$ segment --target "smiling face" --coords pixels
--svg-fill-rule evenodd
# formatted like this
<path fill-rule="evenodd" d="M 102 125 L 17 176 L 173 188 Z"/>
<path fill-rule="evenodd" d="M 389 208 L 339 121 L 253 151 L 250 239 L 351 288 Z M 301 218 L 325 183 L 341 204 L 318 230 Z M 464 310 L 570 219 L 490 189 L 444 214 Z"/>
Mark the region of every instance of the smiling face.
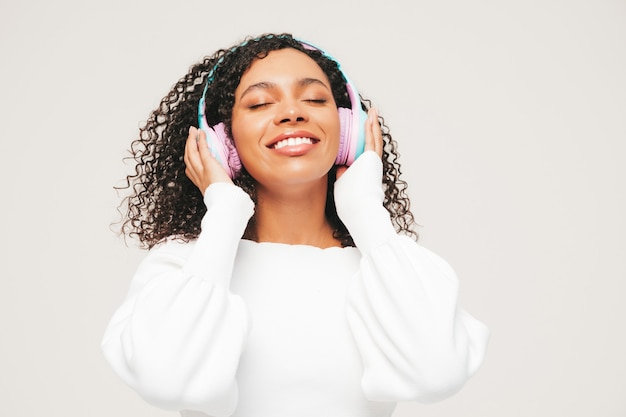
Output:
<path fill-rule="evenodd" d="M 319 66 L 307 55 L 294 49 L 283 49 L 270 52 L 265 58 L 255 60 L 243 76 L 235 92 L 235 102 L 232 112 L 232 135 L 242 163 L 253 178 L 261 185 L 268 187 L 282 184 L 286 185 L 325 180 L 328 172 L 333 165 L 338 152 L 340 128 L 339 117 L 328 78 Z"/>

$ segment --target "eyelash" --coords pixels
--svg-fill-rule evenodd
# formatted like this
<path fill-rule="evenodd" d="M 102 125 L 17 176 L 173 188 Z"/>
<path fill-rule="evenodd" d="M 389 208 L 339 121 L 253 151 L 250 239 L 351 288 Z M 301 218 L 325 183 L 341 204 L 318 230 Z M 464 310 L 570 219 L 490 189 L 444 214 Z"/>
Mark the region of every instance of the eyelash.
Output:
<path fill-rule="evenodd" d="M 251 110 L 253 110 L 258 109 L 268 105 L 273 104 L 268 102 L 266 103 L 262 103 L 254 104 L 247 107 Z M 303 100 L 303 101 L 311 103 L 320 104 L 324 104 L 328 101 L 325 99 L 305 99 L 307 100 Z"/>
<path fill-rule="evenodd" d="M 260 103 L 256 104 L 248 106 L 249 109 L 252 110 L 260 108 L 264 106 L 266 106 L 270 104 L 271 103 Z"/>

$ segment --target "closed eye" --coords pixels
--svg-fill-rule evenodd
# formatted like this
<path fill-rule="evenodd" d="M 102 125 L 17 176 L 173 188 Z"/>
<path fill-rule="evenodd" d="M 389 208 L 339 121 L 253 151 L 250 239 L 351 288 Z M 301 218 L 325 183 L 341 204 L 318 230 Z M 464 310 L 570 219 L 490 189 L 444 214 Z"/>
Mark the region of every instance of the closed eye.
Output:
<path fill-rule="evenodd" d="M 313 103 L 319 104 L 323 104 L 327 102 L 327 100 L 325 99 L 308 99 L 303 101 Z"/>
<path fill-rule="evenodd" d="M 270 105 L 272 103 L 267 102 L 265 103 L 259 103 L 248 106 L 248 109 L 252 110 L 257 109 Z"/>

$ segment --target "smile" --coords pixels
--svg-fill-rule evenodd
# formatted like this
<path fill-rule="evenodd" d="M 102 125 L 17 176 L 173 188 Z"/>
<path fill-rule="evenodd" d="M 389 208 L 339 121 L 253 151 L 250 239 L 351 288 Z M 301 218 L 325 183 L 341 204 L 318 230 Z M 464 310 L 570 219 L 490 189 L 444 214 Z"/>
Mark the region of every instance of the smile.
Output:
<path fill-rule="evenodd" d="M 270 147 L 273 149 L 280 149 L 289 146 L 295 146 L 303 144 L 312 144 L 318 141 L 312 138 L 304 137 L 291 137 L 279 141 L 275 143 Z"/>

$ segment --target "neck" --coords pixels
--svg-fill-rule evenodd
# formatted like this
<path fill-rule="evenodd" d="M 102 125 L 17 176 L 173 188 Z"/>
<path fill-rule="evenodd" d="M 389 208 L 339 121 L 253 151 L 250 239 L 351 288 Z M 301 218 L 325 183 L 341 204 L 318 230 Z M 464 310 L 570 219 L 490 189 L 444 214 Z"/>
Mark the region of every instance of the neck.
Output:
<path fill-rule="evenodd" d="M 342 245 L 333 236 L 333 230 L 326 217 L 325 212 L 327 189 L 327 182 L 325 178 L 321 181 L 306 187 L 298 187 L 277 191 L 267 189 L 257 184 L 257 203 L 255 211 L 255 220 L 250 234 L 259 242 L 268 242 L 306 245 L 324 248 Z"/>

